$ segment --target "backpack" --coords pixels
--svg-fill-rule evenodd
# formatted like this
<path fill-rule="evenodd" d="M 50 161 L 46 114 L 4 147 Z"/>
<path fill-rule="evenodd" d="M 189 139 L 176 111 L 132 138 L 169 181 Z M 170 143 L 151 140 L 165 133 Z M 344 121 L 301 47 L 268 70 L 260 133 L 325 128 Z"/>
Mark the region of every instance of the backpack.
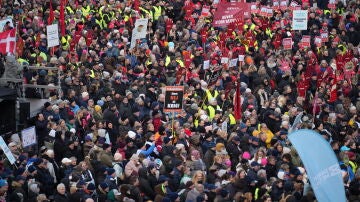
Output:
<path fill-rule="evenodd" d="M 280 198 L 279 202 L 286 202 L 287 200 L 291 195 L 292 194 L 290 194 L 285 197 L 285 193 L 283 193 L 281 199 Z"/>

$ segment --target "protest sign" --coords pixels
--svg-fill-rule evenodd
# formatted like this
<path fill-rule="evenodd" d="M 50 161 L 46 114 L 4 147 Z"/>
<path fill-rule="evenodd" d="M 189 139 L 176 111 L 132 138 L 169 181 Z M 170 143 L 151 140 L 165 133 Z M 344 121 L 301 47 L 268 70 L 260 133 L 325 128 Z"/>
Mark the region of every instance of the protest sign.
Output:
<path fill-rule="evenodd" d="M 282 42 L 283 48 L 286 50 L 291 50 L 292 48 L 292 38 L 284 38 Z"/>
<path fill-rule="evenodd" d="M 184 86 L 166 86 L 165 89 L 165 97 L 164 108 L 164 112 L 181 112 L 183 107 L 183 106 Z"/>
<path fill-rule="evenodd" d="M 49 25 L 46 27 L 47 33 L 47 42 L 48 48 L 56 46 L 60 45 L 59 44 L 59 36 L 58 25 L 56 24 L 51 24 L 53 25 Z"/>
<path fill-rule="evenodd" d="M 25 148 L 33 145 L 37 143 L 35 127 L 29 127 L 31 128 L 27 128 L 21 131 L 22 143 L 23 148 Z"/>
<path fill-rule="evenodd" d="M 137 19 L 135 23 L 135 27 L 132 31 L 132 35 L 130 49 L 135 47 L 136 43 L 137 40 L 141 39 L 146 38 L 147 31 L 148 19 L 149 18 L 140 18 L 142 19 Z"/>
<path fill-rule="evenodd" d="M 222 70 L 222 69 L 223 68 L 219 67 L 213 70 L 208 82 L 208 86 L 211 86 L 215 84 L 220 76 L 221 76 Z"/>
<path fill-rule="evenodd" d="M 310 47 L 310 45 L 311 37 L 308 35 L 304 35 L 302 38 L 301 42 L 299 43 L 299 47 L 301 48 L 305 48 Z"/>
<path fill-rule="evenodd" d="M 306 10 L 294 10 L 293 12 L 292 29 L 295 30 L 307 30 L 308 18 L 308 11 Z"/>
<path fill-rule="evenodd" d="M 326 31 L 321 31 L 320 34 L 321 34 L 321 38 L 322 42 L 326 43 L 326 41 L 327 43 L 329 39 L 328 38 L 328 32 Z"/>
<path fill-rule="evenodd" d="M 10 163 L 10 164 L 14 164 L 16 160 L 14 156 L 11 152 L 9 148 L 5 142 L 2 136 L 0 136 L 0 148 L 1 148 L 8 159 Z"/>
<path fill-rule="evenodd" d="M 241 2 L 228 2 L 224 3 L 218 4 L 217 9 L 214 15 L 213 21 L 213 25 L 216 27 L 223 27 L 228 25 L 235 21 L 240 19 L 242 20 L 247 17 L 250 17 L 250 4 Z"/>

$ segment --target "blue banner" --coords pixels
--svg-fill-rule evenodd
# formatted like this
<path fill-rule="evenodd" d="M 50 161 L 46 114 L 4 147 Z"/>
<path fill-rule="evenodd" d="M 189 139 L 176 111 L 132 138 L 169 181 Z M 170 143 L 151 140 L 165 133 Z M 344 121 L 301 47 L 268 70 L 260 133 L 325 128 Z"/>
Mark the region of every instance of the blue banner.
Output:
<path fill-rule="evenodd" d="M 342 178 L 339 164 L 334 152 L 331 147 L 329 143 L 319 134 L 314 131 L 310 130 L 301 129 L 294 132 L 290 134 L 288 138 L 291 142 L 294 147 L 297 151 L 304 165 L 317 199 L 320 202 L 345 202 L 346 200 L 344 185 Z"/>

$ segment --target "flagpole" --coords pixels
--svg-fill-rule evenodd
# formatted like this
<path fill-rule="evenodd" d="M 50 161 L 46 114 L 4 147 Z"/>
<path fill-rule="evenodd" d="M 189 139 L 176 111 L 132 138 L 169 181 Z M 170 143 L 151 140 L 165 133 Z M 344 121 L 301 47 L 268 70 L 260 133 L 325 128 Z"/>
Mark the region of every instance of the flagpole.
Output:
<path fill-rule="evenodd" d="M 15 37 L 15 47 L 13 51 L 13 53 L 18 60 L 18 58 L 19 57 L 16 52 L 17 43 L 17 39 L 18 35 L 17 37 L 18 31 L 18 22 L 16 22 L 15 25 L 15 32 L 16 30 Z"/>

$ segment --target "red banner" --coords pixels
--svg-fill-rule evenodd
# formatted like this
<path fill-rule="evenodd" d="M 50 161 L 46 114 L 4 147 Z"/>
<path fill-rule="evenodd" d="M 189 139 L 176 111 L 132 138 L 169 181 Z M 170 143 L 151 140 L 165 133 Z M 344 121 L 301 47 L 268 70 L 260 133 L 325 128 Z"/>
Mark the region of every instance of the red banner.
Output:
<path fill-rule="evenodd" d="M 217 27 L 221 27 L 226 26 L 233 22 L 234 22 L 239 19 L 243 20 L 245 18 L 250 17 L 250 4 L 241 2 L 225 2 L 227 3 L 222 3 L 218 4 L 217 10 L 214 15 L 213 24 L 213 26 Z"/>

